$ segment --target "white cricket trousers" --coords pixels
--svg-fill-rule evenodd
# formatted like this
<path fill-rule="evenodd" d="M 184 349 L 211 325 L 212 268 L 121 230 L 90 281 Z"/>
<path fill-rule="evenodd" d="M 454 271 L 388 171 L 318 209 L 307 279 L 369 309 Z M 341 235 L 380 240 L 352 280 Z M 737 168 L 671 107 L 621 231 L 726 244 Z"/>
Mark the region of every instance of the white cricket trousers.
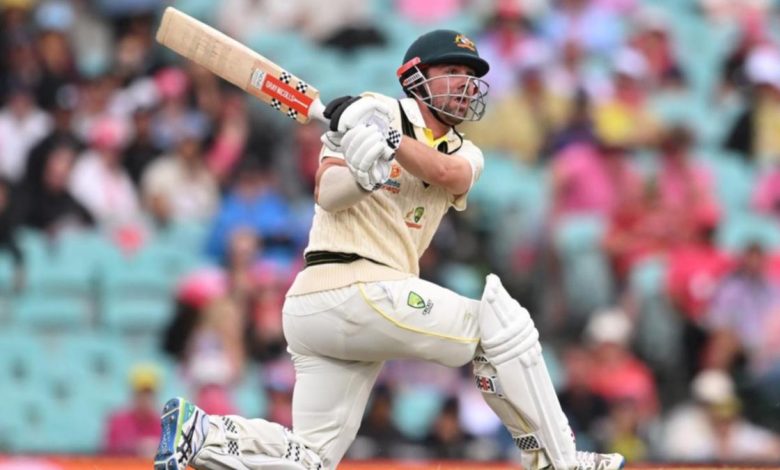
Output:
<path fill-rule="evenodd" d="M 479 342 L 478 315 L 480 301 L 466 298 L 433 283 L 417 278 L 410 278 L 405 280 L 362 283 L 338 289 L 287 298 L 283 309 L 285 334 L 296 370 L 296 380 L 293 397 L 293 433 L 305 444 L 319 454 L 326 469 L 335 468 L 356 436 L 370 393 L 384 361 L 394 359 L 422 359 L 453 367 L 463 366 L 472 360 Z"/>
<path fill-rule="evenodd" d="M 418 278 L 404 280 L 362 283 L 343 288 L 287 298 L 283 309 L 284 331 L 296 370 L 296 381 L 293 394 L 293 436 L 280 425 L 263 420 L 234 416 L 210 416 L 210 430 L 202 448 L 191 464 L 199 470 L 319 468 L 308 453 L 313 450 L 322 461 L 323 469 L 335 469 L 356 436 L 372 388 L 385 360 L 396 359 L 422 359 L 453 367 L 463 366 L 472 360 L 479 343 L 478 314 L 480 302 L 463 297 L 449 290 Z"/>
<path fill-rule="evenodd" d="M 288 298 L 284 306 L 284 332 L 295 364 L 296 380 L 293 396 L 293 433 L 312 449 L 319 453 L 326 468 L 335 468 L 356 436 L 371 390 L 384 361 L 391 359 L 422 359 L 453 367 L 463 366 L 472 360 L 479 342 L 477 319 L 480 303 L 420 278 L 410 278 L 405 280 L 362 283 L 339 289 Z"/>

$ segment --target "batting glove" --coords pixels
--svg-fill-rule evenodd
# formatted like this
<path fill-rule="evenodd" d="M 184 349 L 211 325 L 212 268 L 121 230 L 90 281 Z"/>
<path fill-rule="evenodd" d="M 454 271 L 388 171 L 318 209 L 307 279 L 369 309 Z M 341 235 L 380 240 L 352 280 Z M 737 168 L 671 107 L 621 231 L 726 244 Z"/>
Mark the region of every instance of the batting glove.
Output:
<path fill-rule="evenodd" d="M 373 191 L 382 186 L 389 176 L 390 164 L 394 157 L 395 150 L 389 146 L 386 137 L 373 125 L 361 126 L 350 130 L 344 134 L 341 142 L 346 164 L 361 187 L 368 191 Z"/>
<path fill-rule="evenodd" d="M 375 124 L 384 134 L 389 125 L 392 117 L 389 109 L 377 99 L 371 96 L 359 97 L 344 96 L 336 99 L 328 103 L 323 113 L 326 118 L 330 119 L 330 130 L 343 133 L 361 124 L 370 123 Z"/>
<path fill-rule="evenodd" d="M 358 97 L 345 96 L 335 99 L 328 104 L 323 114 L 330 119 L 330 130 L 321 136 L 321 140 L 326 147 L 332 151 L 338 151 L 343 152 L 342 140 L 345 132 L 360 126 L 374 125 L 386 139 L 387 145 L 395 151 L 400 144 L 401 134 L 390 126 L 391 116 L 387 107 L 373 97 Z"/>

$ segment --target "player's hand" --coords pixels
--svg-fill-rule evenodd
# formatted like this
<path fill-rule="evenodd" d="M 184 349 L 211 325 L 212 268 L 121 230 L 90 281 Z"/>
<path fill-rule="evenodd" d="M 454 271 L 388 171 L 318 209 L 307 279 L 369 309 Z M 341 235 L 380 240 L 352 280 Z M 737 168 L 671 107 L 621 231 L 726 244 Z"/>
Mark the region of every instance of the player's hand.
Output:
<path fill-rule="evenodd" d="M 344 96 L 335 99 L 328 103 L 323 113 L 326 118 L 330 119 L 330 131 L 345 133 L 349 130 L 367 123 L 373 123 L 385 134 L 390 125 L 391 117 L 390 110 L 376 98 L 370 96 L 360 97 Z"/>
<path fill-rule="evenodd" d="M 334 152 L 343 152 L 342 141 L 344 134 L 336 131 L 327 131 L 321 135 L 320 139 L 325 147 Z M 385 136 L 387 145 L 394 151 L 397 150 L 400 145 L 401 139 L 401 133 L 393 128 L 389 127 Z"/>
<path fill-rule="evenodd" d="M 390 169 L 390 162 L 393 158 L 395 150 L 389 146 L 386 138 L 375 125 L 356 127 L 346 132 L 342 138 L 341 143 L 346 163 L 359 185 L 367 191 L 373 191 L 379 188 L 388 178 Z"/>

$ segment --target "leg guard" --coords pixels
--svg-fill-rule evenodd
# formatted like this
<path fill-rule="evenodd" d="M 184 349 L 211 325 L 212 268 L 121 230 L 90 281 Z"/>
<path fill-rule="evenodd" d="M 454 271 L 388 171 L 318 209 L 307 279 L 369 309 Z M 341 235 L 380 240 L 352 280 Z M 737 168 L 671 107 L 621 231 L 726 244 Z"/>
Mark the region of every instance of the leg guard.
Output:
<path fill-rule="evenodd" d="M 250 420 L 239 416 L 209 416 L 209 431 L 202 449 L 196 454 L 190 465 L 199 470 L 322 470 L 321 461 L 317 453 L 309 449 L 294 436 L 291 431 L 278 424 L 259 419 Z"/>
<path fill-rule="evenodd" d="M 496 275 L 488 275 L 479 313 L 479 322 L 481 333 L 481 346 L 485 356 L 477 355 L 474 360 L 477 385 L 488 403 L 501 419 L 524 454 L 524 464 L 531 470 L 551 465 L 557 470 L 573 469 L 577 467 L 577 459 L 574 438 L 559 402 L 544 362 L 538 333 L 528 312 L 509 296 Z"/>

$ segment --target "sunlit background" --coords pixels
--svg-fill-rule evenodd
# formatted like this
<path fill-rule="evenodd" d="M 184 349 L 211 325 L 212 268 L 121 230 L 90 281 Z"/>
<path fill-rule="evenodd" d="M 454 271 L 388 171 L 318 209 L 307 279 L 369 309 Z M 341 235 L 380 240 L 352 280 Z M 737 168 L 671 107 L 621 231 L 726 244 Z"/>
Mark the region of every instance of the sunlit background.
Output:
<path fill-rule="evenodd" d="M 435 28 L 453 28 L 468 35 L 491 65 L 487 116 L 480 122 L 459 129 L 485 151 L 486 169 L 469 196 L 469 210 L 450 214 L 421 262 L 422 276 L 470 297 L 480 298 L 485 274 L 497 272 L 515 297 L 530 310 L 540 330 L 550 372 L 581 449 L 623 452 L 630 462 L 780 462 L 780 104 L 780 2 L 772 0 L 186 0 L 173 5 L 245 43 L 320 89 L 324 100 L 369 90 L 401 98 L 395 73 L 408 46 L 419 34 Z M 150 459 L 159 435 L 158 410 L 168 397 L 183 394 L 211 413 L 262 417 L 290 426 L 292 371 L 282 335 L 280 307 L 287 287 L 300 267 L 313 209 L 312 190 L 322 127 L 298 125 L 242 92 L 156 45 L 153 36 L 165 2 L 146 0 L 0 0 L 0 453 L 0 468 L 65 468 L 46 461 L 48 455 L 127 456 Z M 420 363 L 389 363 L 381 376 L 348 460 L 383 459 L 512 462 L 519 453 L 473 384 L 472 372 Z"/>

